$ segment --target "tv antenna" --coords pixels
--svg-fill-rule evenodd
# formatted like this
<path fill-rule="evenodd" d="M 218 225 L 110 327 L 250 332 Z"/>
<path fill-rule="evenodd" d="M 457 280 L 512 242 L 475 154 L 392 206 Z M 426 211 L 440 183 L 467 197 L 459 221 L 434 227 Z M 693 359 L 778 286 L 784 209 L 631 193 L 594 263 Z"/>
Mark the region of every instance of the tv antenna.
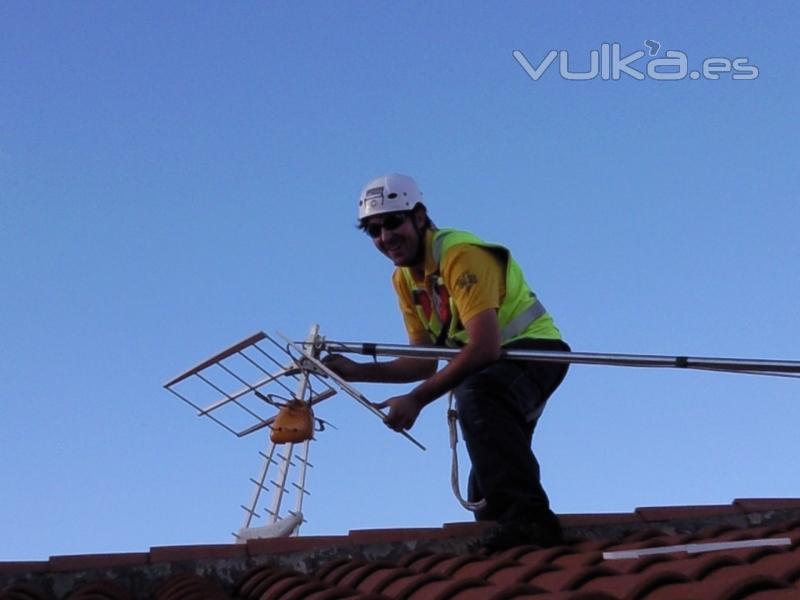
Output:
<path fill-rule="evenodd" d="M 362 393 L 323 364 L 319 359 L 325 343 L 319 332 L 319 325 L 313 325 L 305 342 L 294 342 L 283 336 L 283 343 L 263 332 L 256 333 L 230 346 L 164 384 L 167 390 L 194 408 L 199 416 L 209 418 L 239 439 L 267 429 L 271 430 L 266 450 L 260 452 L 261 463 L 257 476 L 250 479 L 254 487 L 250 500 L 241 506 L 245 513 L 243 524 L 234 536 L 237 541 L 263 537 L 281 537 L 297 534 L 304 519 L 302 510 L 304 498 L 311 493 L 307 489 L 307 471 L 313 466 L 309 461 L 309 450 L 315 431 L 322 431 L 328 423 L 313 416 L 313 407 L 342 391 L 383 421 L 384 416 Z M 406 432 L 399 433 L 424 451 L 424 446 Z M 287 507 L 285 500 L 291 489 L 295 496 L 293 507 Z M 266 516 L 266 525 L 253 526 L 263 512 Z"/>

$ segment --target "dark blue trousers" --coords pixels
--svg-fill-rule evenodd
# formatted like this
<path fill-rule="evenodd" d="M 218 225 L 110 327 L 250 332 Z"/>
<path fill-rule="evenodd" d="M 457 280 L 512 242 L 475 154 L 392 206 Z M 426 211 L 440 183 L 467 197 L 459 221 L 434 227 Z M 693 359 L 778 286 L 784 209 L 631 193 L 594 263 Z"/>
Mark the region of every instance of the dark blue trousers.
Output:
<path fill-rule="evenodd" d="M 558 522 L 550 509 L 548 497 L 540 482 L 540 468 L 531 447 L 533 433 L 547 400 L 564 378 L 568 368 L 568 364 L 501 360 L 470 376 L 454 389 L 462 433 L 472 464 L 468 488 L 468 497 L 471 502 L 486 498 L 487 507 L 475 514 L 477 520 L 494 520 L 501 522 L 534 521 L 546 527 L 558 527 Z M 559 340 L 530 339 L 513 342 L 503 349 L 524 349 L 570 351 L 569 345 Z"/>

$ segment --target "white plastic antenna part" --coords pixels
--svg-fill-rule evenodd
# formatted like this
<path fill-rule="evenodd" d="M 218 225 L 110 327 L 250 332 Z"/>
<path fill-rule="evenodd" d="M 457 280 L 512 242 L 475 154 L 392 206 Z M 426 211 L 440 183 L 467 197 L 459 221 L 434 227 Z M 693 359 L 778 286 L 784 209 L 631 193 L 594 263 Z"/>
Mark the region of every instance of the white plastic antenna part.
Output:
<path fill-rule="evenodd" d="M 280 521 L 275 522 L 265 526 L 257 527 L 242 527 L 235 535 L 237 543 L 244 543 L 248 540 L 252 539 L 288 537 L 296 532 L 303 520 L 302 513 L 290 516 Z"/>

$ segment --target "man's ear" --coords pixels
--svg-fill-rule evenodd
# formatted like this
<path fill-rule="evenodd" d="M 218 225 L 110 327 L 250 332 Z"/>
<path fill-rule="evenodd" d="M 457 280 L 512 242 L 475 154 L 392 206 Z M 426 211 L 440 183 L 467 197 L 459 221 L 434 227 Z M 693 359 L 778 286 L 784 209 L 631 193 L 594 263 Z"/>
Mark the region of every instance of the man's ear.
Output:
<path fill-rule="evenodd" d="M 427 214 L 426 210 L 424 206 L 417 206 L 413 212 L 413 216 L 415 224 L 418 229 L 422 229 L 426 224 L 428 220 Z"/>

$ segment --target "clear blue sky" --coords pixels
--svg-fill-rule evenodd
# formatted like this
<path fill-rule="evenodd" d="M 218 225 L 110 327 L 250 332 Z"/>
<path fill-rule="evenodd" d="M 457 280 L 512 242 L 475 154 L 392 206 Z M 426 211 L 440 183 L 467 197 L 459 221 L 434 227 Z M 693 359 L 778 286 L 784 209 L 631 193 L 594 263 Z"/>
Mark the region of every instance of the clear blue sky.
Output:
<path fill-rule="evenodd" d="M 226 542 L 239 526 L 264 439 L 237 440 L 160 389 L 166 379 L 259 328 L 302 338 L 315 321 L 330 339 L 405 341 L 389 279 L 391 266 L 354 227 L 357 194 L 367 179 L 394 170 L 417 178 L 437 224 L 464 228 L 509 245 L 574 350 L 800 359 L 798 309 L 799 201 L 797 2 L 613 3 L 510 2 L 497 9 L 484 3 L 376 2 L 106 2 L 34 3 L 10 1 L 0 5 L 0 539 L 0 560 L 41 559 L 54 554 L 145 550 L 154 545 Z M 735 497 L 798 496 L 797 425 L 800 420 L 799 382 L 733 375 L 577 366 L 548 406 L 534 442 L 554 509 L 559 513 L 625 511 L 644 505 L 729 503 Z M 343 395 L 325 402 L 318 414 L 340 428 L 323 433 L 313 449 L 305 534 L 340 534 L 356 528 L 428 526 L 470 518 L 451 497 L 444 402 L 428 407 L 413 432 L 430 450 L 420 453 Z M 576 68 L 588 68 L 590 50 L 618 41 L 624 55 L 643 49 L 647 38 L 686 53 L 692 70 L 709 57 L 747 57 L 761 72 L 756 80 L 564 81 L 556 64 L 534 82 L 511 56 L 518 49 L 536 64 L 551 50 L 567 50 Z M 379 400 L 404 388 L 363 386 L 370 399 Z"/>

